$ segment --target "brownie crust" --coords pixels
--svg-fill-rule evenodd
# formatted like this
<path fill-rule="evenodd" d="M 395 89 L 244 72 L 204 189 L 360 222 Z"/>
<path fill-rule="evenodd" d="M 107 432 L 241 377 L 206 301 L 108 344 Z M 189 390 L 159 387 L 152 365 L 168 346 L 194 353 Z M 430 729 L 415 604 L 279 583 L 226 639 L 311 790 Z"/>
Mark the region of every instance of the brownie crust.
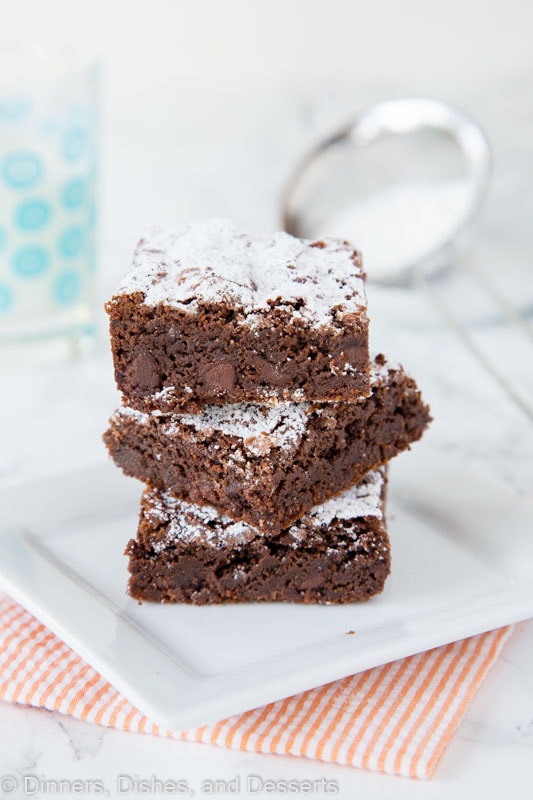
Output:
<path fill-rule="evenodd" d="M 369 393 L 368 322 L 358 314 L 345 315 L 342 326 L 329 330 L 308 328 L 283 307 L 274 307 L 267 313 L 257 314 L 253 329 L 247 325 L 245 313 L 228 305 L 201 305 L 194 315 L 161 305 L 154 309 L 144 305 L 142 294 L 118 296 L 106 305 L 110 320 L 110 332 L 116 382 L 126 404 L 141 411 L 198 411 L 204 404 L 223 403 L 294 401 L 335 401 L 355 399 Z"/>
<path fill-rule="evenodd" d="M 299 429 L 292 432 L 287 422 L 284 436 L 281 435 L 283 417 L 271 433 L 247 437 L 246 428 L 237 435 L 209 427 L 196 428 L 194 415 L 143 415 L 119 411 L 112 418 L 104 440 L 114 461 L 126 474 L 171 492 L 181 499 L 200 505 L 210 505 L 234 519 L 243 520 L 265 532 L 278 533 L 312 508 L 359 482 L 364 474 L 384 464 L 420 438 L 431 418 L 415 382 L 399 367 L 389 367 L 383 356 L 378 356 L 374 366 L 375 373 L 371 397 L 355 403 L 330 403 L 299 406 Z"/>
<path fill-rule="evenodd" d="M 110 331 L 116 381 L 127 405 L 142 411 L 197 411 L 203 404 L 290 401 L 337 401 L 355 399 L 369 393 L 369 362 L 365 283 L 360 253 L 345 241 L 332 239 L 314 241 L 299 239 L 283 232 L 259 235 L 237 232 L 229 223 L 215 219 L 174 234 L 157 229 L 148 231 L 137 244 L 132 268 L 106 306 L 110 319 Z"/>
<path fill-rule="evenodd" d="M 126 552 L 129 558 L 129 594 L 140 601 L 192 603 L 196 605 L 247 602 L 280 602 L 338 604 L 366 601 L 382 591 L 390 569 L 390 545 L 383 519 L 384 483 L 379 501 L 380 514 L 349 518 L 334 518 L 325 523 L 306 515 L 287 530 L 272 536 L 266 536 L 250 528 L 225 538 L 223 529 L 232 523 L 228 518 L 211 519 L 205 526 L 205 536 L 199 530 L 193 507 L 168 506 L 163 493 L 150 488 L 143 496 L 137 539 L 129 542 Z M 170 534 L 171 520 L 178 521 L 183 538 Z M 194 535 L 187 535 L 187 524 L 194 530 Z"/>

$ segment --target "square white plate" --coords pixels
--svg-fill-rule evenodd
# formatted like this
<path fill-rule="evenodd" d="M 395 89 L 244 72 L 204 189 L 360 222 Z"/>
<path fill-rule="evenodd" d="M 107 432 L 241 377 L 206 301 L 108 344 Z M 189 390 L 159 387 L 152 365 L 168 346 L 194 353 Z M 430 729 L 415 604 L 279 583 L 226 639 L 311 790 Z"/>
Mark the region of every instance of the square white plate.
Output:
<path fill-rule="evenodd" d="M 388 513 L 393 559 L 392 572 L 383 594 L 367 603 L 339 607 L 268 604 L 207 607 L 140 605 L 126 596 L 127 562 L 122 550 L 136 531 L 140 485 L 109 464 L 5 491 L 1 494 L 0 585 L 89 662 L 146 715 L 164 728 L 178 730 L 210 722 L 377 665 L 533 615 L 533 502 L 451 461 L 444 461 L 422 443 L 392 464 Z"/>

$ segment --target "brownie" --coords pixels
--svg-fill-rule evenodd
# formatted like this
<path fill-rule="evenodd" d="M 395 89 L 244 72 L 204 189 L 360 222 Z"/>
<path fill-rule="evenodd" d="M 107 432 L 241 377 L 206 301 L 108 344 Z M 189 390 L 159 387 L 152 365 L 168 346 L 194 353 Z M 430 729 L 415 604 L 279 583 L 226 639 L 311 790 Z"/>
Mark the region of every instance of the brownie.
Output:
<path fill-rule="evenodd" d="M 198 507 L 179 500 L 169 493 L 150 487 L 143 496 L 137 539 L 129 542 L 126 553 L 129 557 L 129 594 L 139 600 L 201 604 L 271 601 L 307 603 L 348 603 L 367 600 L 381 591 L 390 570 L 390 548 L 384 520 L 386 480 L 384 469 L 367 475 L 359 485 L 314 509 L 284 531 L 267 536 L 243 522 L 236 522 L 208 507 Z"/>
<path fill-rule="evenodd" d="M 385 463 L 421 436 L 431 417 L 414 381 L 400 367 L 389 365 L 382 355 L 373 362 L 371 396 L 356 402 L 312 404 L 245 405 L 206 406 L 200 414 L 144 414 L 128 408 L 120 408 L 112 418 L 104 440 L 115 463 L 129 475 L 173 493 L 182 499 L 201 505 L 211 505 L 234 519 L 242 519 L 263 531 L 276 532 L 285 528 L 302 514 L 359 481 L 365 473 Z"/>
<path fill-rule="evenodd" d="M 204 404 L 255 402 L 352 400 L 368 394 L 370 367 L 364 274 L 359 253 L 347 242 L 331 239 L 316 241 L 301 240 L 283 232 L 265 235 L 240 234 L 226 221 L 217 220 L 190 226 L 178 235 L 152 228 L 140 240 L 135 251 L 133 267 L 106 306 L 110 319 L 110 331 L 116 382 L 127 406 L 143 411 L 198 411 Z"/>

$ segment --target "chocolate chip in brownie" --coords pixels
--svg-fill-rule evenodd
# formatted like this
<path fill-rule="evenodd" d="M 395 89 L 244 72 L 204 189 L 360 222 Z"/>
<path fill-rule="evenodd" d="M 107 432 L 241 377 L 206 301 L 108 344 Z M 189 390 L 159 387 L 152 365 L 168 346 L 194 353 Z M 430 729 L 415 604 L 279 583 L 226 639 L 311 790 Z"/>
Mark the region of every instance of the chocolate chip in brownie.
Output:
<path fill-rule="evenodd" d="M 370 367 L 364 274 L 360 254 L 342 240 L 320 240 L 314 243 L 282 233 L 258 235 L 239 232 L 230 223 L 214 220 L 174 233 L 155 229 L 141 239 L 135 252 L 133 268 L 123 280 L 116 295 L 105 305 L 110 317 L 115 376 L 126 403 L 141 411 L 196 411 L 205 404 L 230 402 L 325 401 L 357 400 L 369 395 Z M 136 381 L 132 361 L 143 350 L 155 356 L 161 378 L 158 383 L 145 365 L 139 370 L 143 383 Z M 359 347 L 354 360 L 342 351 L 356 342 Z M 161 404 L 160 389 L 173 386 L 173 390 Z M 266 361 L 261 367 L 255 362 L 258 355 Z"/>
<path fill-rule="evenodd" d="M 201 380 L 204 386 L 208 391 L 218 395 L 231 392 L 235 385 L 236 379 L 236 371 L 234 366 L 227 362 L 218 362 L 213 365 L 201 373 Z"/>
<path fill-rule="evenodd" d="M 290 379 L 291 378 L 282 372 L 277 364 L 272 364 L 266 359 L 260 356 L 253 356 L 251 360 L 255 368 L 256 368 L 258 377 L 261 384 L 276 386 L 286 386 Z"/>
<path fill-rule="evenodd" d="M 143 496 L 137 538 L 130 541 L 127 548 L 130 575 L 129 592 L 134 599 L 161 602 L 182 602 L 194 604 L 252 602 L 347 603 L 366 600 L 382 591 L 390 568 L 390 545 L 385 526 L 384 509 L 386 490 L 386 473 L 381 470 L 367 475 L 360 485 L 314 509 L 287 529 L 273 535 L 263 533 L 246 524 L 217 513 L 213 508 L 195 506 L 179 500 L 170 493 L 149 487 Z"/>
<path fill-rule="evenodd" d="M 430 420 L 430 413 L 414 381 L 398 366 L 380 359 L 373 367 L 371 396 L 358 402 L 310 404 L 306 402 L 270 405 L 238 404 L 206 405 L 195 414 L 144 414 L 131 408 L 121 408 L 114 414 L 104 440 L 114 461 L 128 474 L 193 503 L 208 504 L 236 519 L 242 519 L 263 531 L 278 532 L 311 508 L 361 480 L 365 473 L 391 459 L 421 437 Z M 132 461 L 131 452 L 138 453 L 138 461 Z"/>
<path fill-rule="evenodd" d="M 147 351 L 142 350 L 137 353 L 130 366 L 129 371 L 129 380 L 134 384 L 147 391 L 152 392 L 158 389 L 161 384 L 161 376 L 157 362 L 153 356 Z"/>

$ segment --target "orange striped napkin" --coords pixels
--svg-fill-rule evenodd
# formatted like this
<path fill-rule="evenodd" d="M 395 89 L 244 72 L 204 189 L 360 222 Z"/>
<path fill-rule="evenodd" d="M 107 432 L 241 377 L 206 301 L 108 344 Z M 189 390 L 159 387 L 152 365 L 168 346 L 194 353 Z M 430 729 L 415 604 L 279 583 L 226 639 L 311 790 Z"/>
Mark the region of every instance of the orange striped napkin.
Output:
<path fill-rule="evenodd" d="M 6 700 L 62 712 L 87 721 L 131 731 L 150 733 L 185 740 L 211 743 L 232 748 L 263 753 L 290 754 L 371 769 L 408 777 L 428 778 L 432 775 L 437 763 L 481 681 L 497 657 L 511 630 L 508 626 L 384 665 L 195 730 L 172 732 L 161 731 L 136 709 L 91 667 L 28 612 L 6 595 L 0 595 L 0 697 Z"/>

